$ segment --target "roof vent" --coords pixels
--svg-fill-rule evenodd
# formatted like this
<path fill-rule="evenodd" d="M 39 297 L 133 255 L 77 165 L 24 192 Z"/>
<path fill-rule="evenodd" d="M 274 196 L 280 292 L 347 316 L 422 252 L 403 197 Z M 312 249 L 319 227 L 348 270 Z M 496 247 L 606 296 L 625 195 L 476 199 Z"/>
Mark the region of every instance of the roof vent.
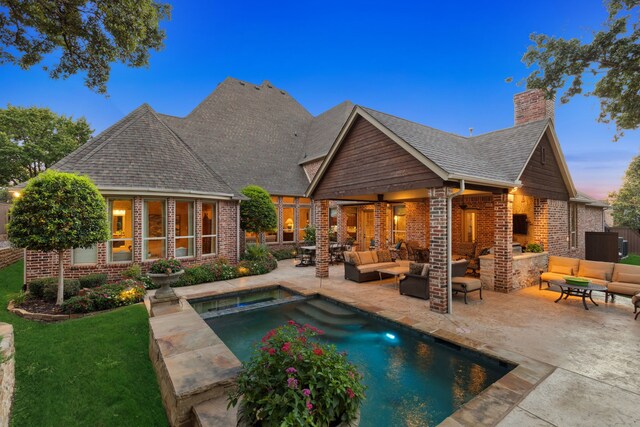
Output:
<path fill-rule="evenodd" d="M 285 91 L 281 90 L 280 89 L 280 93 L 283 95 L 286 95 Z"/>
<path fill-rule="evenodd" d="M 472 137 L 473 129 L 471 126 L 469 129 L 469 137 Z"/>
<path fill-rule="evenodd" d="M 260 87 L 259 86 L 255 86 L 253 87 L 257 90 L 260 90 Z"/>
<path fill-rule="evenodd" d="M 239 84 L 243 86 L 245 86 L 245 83 L 241 81 L 239 81 Z"/>

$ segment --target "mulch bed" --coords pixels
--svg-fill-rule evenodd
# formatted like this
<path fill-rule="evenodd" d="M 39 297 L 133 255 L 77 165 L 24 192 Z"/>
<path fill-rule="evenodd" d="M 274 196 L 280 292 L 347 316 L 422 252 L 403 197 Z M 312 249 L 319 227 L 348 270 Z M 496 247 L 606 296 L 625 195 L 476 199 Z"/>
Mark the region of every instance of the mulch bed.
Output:
<path fill-rule="evenodd" d="M 27 311 L 32 313 L 51 314 L 55 315 L 64 314 L 59 306 L 54 303 L 47 302 L 42 300 L 35 300 L 28 300 L 16 307 Z"/>

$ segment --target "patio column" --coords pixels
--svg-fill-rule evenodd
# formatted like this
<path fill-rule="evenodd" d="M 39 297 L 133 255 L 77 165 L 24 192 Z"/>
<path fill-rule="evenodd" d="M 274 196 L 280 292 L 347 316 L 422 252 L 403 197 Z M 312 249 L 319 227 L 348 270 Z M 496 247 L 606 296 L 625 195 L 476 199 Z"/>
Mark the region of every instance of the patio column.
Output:
<path fill-rule="evenodd" d="M 133 235 L 133 262 L 138 264 L 142 263 L 143 259 L 143 208 L 144 204 L 143 199 L 144 198 L 136 196 L 134 199 L 133 206 L 134 211 L 133 214 L 134 218 Z"/>
<path fill-rule="evenodd" d="M 549 223 L 548 218 L 548 199 L 544 198 L 536 198 L 534 200 L 534 236 L 535 242 L 541 244 L 543 247 L 544 251 L 548 251 L 548 227 Z"/>
<path fill-rule="evenodd" d="M 494 238 L 494 290 L 498 292 L 508 293 L 512 288 L 513 276 L 513 255 L 512 251 L 513 235 L 513 195 L 503 193 L 493 195 L 493 200 L 495 215 Z"/>
<path fill-rule="evenodd" d="M 329 213 L 328 208 L 329 204 L 329 200 L 316 200 L 314 203 L 314 210 L 316 229 L 316 277 L 322 278 L 329 276 Z"/>
<path fill-rule="evenodd" d="M 386 215 L 388 204 L 385 202 L 376 202 L 374 205 L 374 230 L 375 248 L 378 249 L 382 248 L 386 242 L 386 226 L 387 222 L 386 219 Z"/>
<path fill-rule="evenodd" d="M 447 313 L 448 309 L 448 295 L 447 291 L 448 281 L 447 273 L 449 267 L 447 253 L 447 235 L 448 231 L 447 214 L 447 197 L 451 191 L 448 187 L 441 187 L 439 188 L 433 188 L 429 190 L 430 204 L 429 222 L 430 228 L 430 265 L 429 276 L 430 310 L 440 313 Z"/>

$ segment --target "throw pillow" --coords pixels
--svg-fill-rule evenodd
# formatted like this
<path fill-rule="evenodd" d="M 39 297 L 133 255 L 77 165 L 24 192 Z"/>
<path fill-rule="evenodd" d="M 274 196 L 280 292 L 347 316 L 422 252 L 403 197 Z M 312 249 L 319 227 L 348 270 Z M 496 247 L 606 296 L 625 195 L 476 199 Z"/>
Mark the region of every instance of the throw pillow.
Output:
<path fill-rule="evenodd" d="M 571 276 L 573 274 L 572 269 L 570 266 L 562 265 L 552 265 L 550 268 L 550 272 L 553 273 L 567 275 Z"/>
<path fill-rule="evenodd" d="M 425 263 L 421 274 L 423 276 L 428 276 L 430 267 L 431 266 L 427 263 Z"/>
<path fill-rule="evenodd" d="M 588 278 L 604 280 L 608 280 L 607 275 L 605 271 L 597 268 L 593 268 L 586 266 L 581 265 L 579 269 L 578 276 Z"/>
<path fill-rule="evenodd" d="M 389 250 L 380 250 L 376 252 L 378 257 L 378 262 L 382 263 L 383 262 L 392 262 L 392 259 L 391 254 Z"/>
<path fill-rule="evenodd" d="M 357 266 L 362 264 L 361 263 L 361 262 L 358 254 L 359 253 L 351 251 L 353 252 L 350 252 L 350 258 L 352 263 Z"/>
<path fill-rule="evenodd" d="M 415 263 L 413 262 L 409 264 L 409 274 L 420 275 L 421 275 L 425 265 L 424 263 Z"/>
<path fill-rule="evenodd" d="M 373 264 L 374 263 L 372 253 L 369 251 L 363 251 L 361 252 L 356 252 L 358 256 L 360 264 L 359 265 Z"/>
<path fill-rule="evenodd" d="M 617 281 L 620 282 L 639 284 L 640 284 L 640 274 L 622 273 L 618 273 L 617 276 Z"/>
<path fill-rule="evenodd" d="M 377 252 L 378 251 L 370 251 L 371 255 L 372 255 L 373 261 L 374 263 L 378 263 L 380 262 L 379 259 Z"/>

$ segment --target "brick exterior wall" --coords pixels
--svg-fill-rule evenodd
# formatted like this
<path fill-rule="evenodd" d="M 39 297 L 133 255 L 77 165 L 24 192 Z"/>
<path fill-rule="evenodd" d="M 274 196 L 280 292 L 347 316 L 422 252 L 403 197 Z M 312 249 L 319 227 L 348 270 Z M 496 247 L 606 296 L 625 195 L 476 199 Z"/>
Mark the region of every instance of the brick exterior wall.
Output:
<path fill-rule="evenodd" d="M 214 255 L 203 255 L 201 246 L 202 226 L 200 217 L 202 205 L 202 200 L 196 200 L 194 211 L 196 215 L 195 220 L 195 256 L 188 258 L 179 258 L 184 266 L 191 266 L 209 262 L 217 257 L 224 257 L 232 263 L 236 263 L 238 259 L 238 209 L 239 205 L 237 201 L 217 201 L 218 228 L 217 237 L 218 253 Z M 107 263 L 107 243 L 97 243 L 97 263 L 90 265 L 71 265 L 71 250 L 65 252 L 64 257 L 65 278 L 77 278 L 92 273 L 107 273 L 111 282 L 121 279 L 121 273 L 135 263 L 140 265 L 143 270 L 147 269 L 153 261 L 143 261 L 142 237 L 143 213 L 143 197 L 134 197 L 134 227 L 133 262 Z M 27 282 L 39 277 L 57 277 L 57 267 L 58 257 L 56 253 L 47 253 L 35 251 L 27 251 Z M 174 225 L 175 211 L 175 200 L 167 199 L 167 254 L 175 254 L 175 229 Z"/>
<path fill-rule="evenodd" d="M 570 256 L 569 250 L 568 233 L 568 202 L 554 199 L 548 199 L 548 251 L 550 255 L 563 256 Z"/>
<path fill-rule="evenodd" d="M 461 196 L 457 197 L 452 200 L 452 252 L 455 254 L 461 254 L 460 245 L 462 243 L 463 227 L 463 216 L 466 210 L 475 210 L 477 213 L 477 249 L 490 248 L 494 246 L 494 220 L 495 214 L 492 197 L 488 196 Z M 465 211 L 461 207 L 461 205 L 466 205 Z"/>
<path fill-rule="evenodd" d="M 303 165 L 303 168 L 308 179 L 310 183 L 311 182 L 318 171 L 323 161 L 323 159 L 318 160 L 310 162 Z"/>
<path fill-rule="evenodd" d="M 549 226 L 548 222 L 549 208 L 548 200 L 544 198 L 534 198 L 534 239 L 536 243 L 541 244 L 544 250 L 548 252 L 549 246 Z"/>
<path fill-rule="evenodd" d="M 429 245 L 429 221 L 430 217 L 429 212 L 429 199 L 419 202 L 404 202 L 406 210 L 406 241 L 417 241 L 423 247 Z"/>
<path fill-rule="evenodd" d="M 578 218 L 577 219 L 577 234 L 578 244 L 577 249 L 570 250 L 571 256 L 577 258 L 584 259 L 586 254 L 585 237 L 585 232 L 600 232 L 604 231 L 603 224 L 603 212 L 602 208 L 590 207 L 583 204 L 578 204 L 577 209 Z"/>
<path fill-rule="evenodd" d="M 0 251 L 0 269 L 4 268 L 22 259 L 24 254 L 24 250 L 20 248 L 2 248 Z"/>
<path fill-rule="evenodd" d="M 492 195 L 495 214 L 494 239 L 495 243 L 494 248 L 494 291 L 507 293 L 513 288 L 513 255 L 512 251 L 513 233 L 512 210 L 513 212 L 513 195 L 504 194 L 496 194 Z"/>
<path fill-rule="evenodd" d="M 448 296 L 447 292 L 448 280 L 447 233 L 447 197 L 451 191 L 448 187 L 444 187 L 430 189 L 430 217 L 429 221 L 430 227 L 430 273 L 429 277 L 430 307 L 431 310 L 439 313 L 446 313 L 448 310 Z"/>
<path fill-rule="evenodd" d="M 554 118 L 555 99 L 546 99 L 544 91 L 537 89 L 533 89 L 514 95 L 514 123 L 516 126 L 522 124 L 547 118 L 555 119 Z"/>
<path fill-rule="evenodd" d="M 329 204 L 327 200 L 314 201 L 314 206 L 316 230 L 316 277 L 324 278 L 329 276 L 329 210 L 328 212 Z"/>
<path fill-rule="evenodd" d="M 389 205 L 384 202 L 378 202 L 374 204 L 374 230 L 375 248 L 379 249 L 386 245 L 389 240 L 389 234 L 387 231 Z"/>

